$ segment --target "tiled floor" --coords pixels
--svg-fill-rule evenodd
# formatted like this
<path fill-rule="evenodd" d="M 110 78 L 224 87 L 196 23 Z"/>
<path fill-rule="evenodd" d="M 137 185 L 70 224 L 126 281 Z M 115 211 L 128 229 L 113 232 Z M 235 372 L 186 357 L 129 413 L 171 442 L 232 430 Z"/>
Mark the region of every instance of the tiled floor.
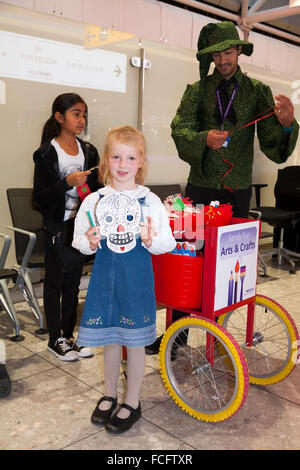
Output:
<path fill-rule="evenodd" d="M 130 450 L 182 450 L 191 451 L 197 449 L 300 449 L 300 368 L 296 367 L 290 376 L 280 383 L 266 387 L 251 386 L 245 403 L 238 413 L 225 421 L 214 424 L 199 421 L 184 413 L 169 396 L 164 386 L 160 375 L 157 356 L 147 356 L 146 372 L 141 394 L 142 418 L 130 431 L 120 436 L 108 435 L 106 431 L 91 424 L 90 416 L 98 399 L 103 395 L 104 389 L 102 360 L 103 348 L 97 349 L 93 358 L 82 359 L 74 363 L 63 363 L 47 351 L 47 337 L 38 337 L 33 331 L 38 327 L 32 315 L 23 302 L 16 305 L 25 341 L 14 343 L 8 337 L 14 334 L 6 314 L 0 314 L 0 339 L 5 343 L 7 368 L 12 382 L 12 392 L 8 397 L 0 400 L 0 449 L 9 449 Z M 297 274 L 291 275 L 287 268 L 280 269 L 270 260 L 268 279 L 259 278 L 257 291 L 274 299 L 283 305 L 291 315 L 300 331 L 300 267 L 297 261 Z M 164 331 L 164 310 L 159 310 L 158 315 L 158 331 Z M 120 373 L 119 398 L 123 395 L 126 378 Z M 81 291 L 81 310 L 86 291 Z"/>

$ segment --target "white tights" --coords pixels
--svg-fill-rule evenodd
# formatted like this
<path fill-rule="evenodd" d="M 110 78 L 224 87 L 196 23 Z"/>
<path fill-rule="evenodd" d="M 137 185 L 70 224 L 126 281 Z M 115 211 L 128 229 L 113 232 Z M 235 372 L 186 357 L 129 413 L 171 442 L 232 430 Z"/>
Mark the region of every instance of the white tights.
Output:
<path fill-rule="evenodd" d="M 135 409 L 139 406 L 139 396 L 142 383 L 144 377 L 145 359 L 145 347 L 131 348 L 127 347 L 127 387 L 126 396 L 124 402 Z M 121 351 L 122 347 L 119 345 L 109 345 L 104 347 L 104 366 L 105 388 L 105 396 L 117 397 L 118 381 L 120 372 L 121 360 Z M 121 408 L 117 415 L 121 418 L 125 418 L 129 416 L 130 412 L 126 408 Z M 100 405 L 100 409 L 104 410 L 111 408 L 111 402 L 103 401 Z"/>

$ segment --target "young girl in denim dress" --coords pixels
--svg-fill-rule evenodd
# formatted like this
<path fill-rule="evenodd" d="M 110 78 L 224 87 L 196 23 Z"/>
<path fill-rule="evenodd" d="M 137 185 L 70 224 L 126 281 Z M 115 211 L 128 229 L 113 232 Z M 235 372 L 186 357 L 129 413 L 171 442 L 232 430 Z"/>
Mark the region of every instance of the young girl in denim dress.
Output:
<path fill-rule="evenodd" d="M 156 307 L 151 254 L 156 255 L 172 251 L 176 244 L 170 228 L 167 214 L 161 200 L 147 188 L 143 186 L 146 171 L 145 140 L 141 132 L 129 126 L 125 126 L 110 131 L 106 138 L 104 153 L 99 166 L 100 178 L 106 186 L 85 198 L 76 217 L 73 246 L 83 253 L 96 255 L 78 336 L 79 344 L 92 347 L 104 346 L 105 396 L 99 400 L 91 418 L 94 424 L 105 426 L 106 430 L 112 433 L 121 433 L 127 431 L 142 416 L 139 395 L 144 375 L 145 357 L 145 346 L 150 344 L 156 339 Z M 121 360 L 121 346 L 127 347 L 127 390 L 125 401 L 117 412 L 117 391 Z"/>

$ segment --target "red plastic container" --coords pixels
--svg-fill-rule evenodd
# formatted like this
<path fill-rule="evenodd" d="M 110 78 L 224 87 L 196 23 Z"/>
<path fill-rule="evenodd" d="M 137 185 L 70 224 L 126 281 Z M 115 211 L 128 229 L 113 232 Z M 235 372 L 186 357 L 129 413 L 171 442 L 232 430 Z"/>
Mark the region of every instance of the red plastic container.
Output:
<path fill-rule="evenodd" d="M 207 226 L 224 226 L 230 224 L 232 217 L 233 213 L 232 212 L 232 205 L 228 204 L 221 204 L 217 207 L 208 206 L 204 206 L 204 224 Z"/>
<path fill-rule="evenodd" d="M 155 293 L 157 302 L 167 306 L 198 309 L 201 309 L 202 294 L 203 256 L 191 257 L 167 253 L 162 255 L 153 255 L 152 258 L 154 275 L 155 289 Z"/>

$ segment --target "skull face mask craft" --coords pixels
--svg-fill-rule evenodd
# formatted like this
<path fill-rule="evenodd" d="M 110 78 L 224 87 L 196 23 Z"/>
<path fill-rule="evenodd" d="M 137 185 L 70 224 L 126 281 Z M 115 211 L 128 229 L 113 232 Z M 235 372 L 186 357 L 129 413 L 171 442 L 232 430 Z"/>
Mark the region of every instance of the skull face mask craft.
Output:
<path fill-rule="evenodd" d="M 106 238 L 107 247 L 112 251 L 116 253 L 125 253 L 131 251 L 136 245 L 136 239 L 139 235 L 140 228 L 139 225 L 141 217 L 141 209 L 138 201 L 124 194 L 113 194 L 105 196 L 98 201 L 96 208 L 96 215 L 100 229 L 101 236 Z"/>

